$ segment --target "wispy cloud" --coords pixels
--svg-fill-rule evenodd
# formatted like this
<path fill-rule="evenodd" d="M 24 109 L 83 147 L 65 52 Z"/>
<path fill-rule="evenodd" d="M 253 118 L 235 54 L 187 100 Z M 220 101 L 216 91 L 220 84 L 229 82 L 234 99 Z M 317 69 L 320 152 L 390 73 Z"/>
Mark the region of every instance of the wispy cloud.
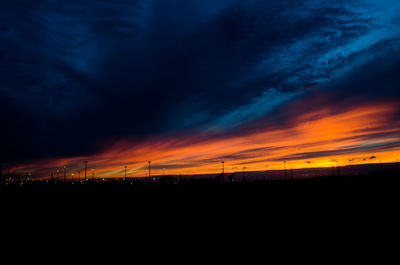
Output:
<path fill-rule="evenodd" d="M 123 140 L 125 147 L 115 146 L 118 151 L 128 149 L 132 159 L 124 154 L 124 159 L 136 164 L 147 151 L 131 154 L 130 146 L 141 146 L 140 141 L 154 147 L 172 146 L 161 156 L 166 157 L 187 145 L 199 144 L 192 152 L 168 160 L 164 157 L 160 163 L 185 166 L 178 159 L 186 159 L 190 165 L 224 157 L 238 160 L 245 159 L 247 149 L 270 148 L 269 144 L 244 147 L 254 136 L 266 131 L 272 133 L 264 137 L 296 138 L 298 131 L 290 129 L 299 125 L 303 114 L 314 113 L 309 119 L 319 120 L 380 103 L 398 101 L 399 48 L 398 12 L 400 5 L 396 0 L 376 1 L 323 1 L 311 0 L 233 1 L 229 0 L 155 1 L 127 0 L 103 1 L 12 1 L 4 4 L 0 14 L 0 121 L 7 129 L 1 131 L 0 143 L 3 148 L 0 161 L 13 163 L 34 161 L 45 158 L 94 157 L 108 165 L 116 165 L 120 160 L 112 162 L 111 155 L 118 156 L 119 152 L 110 152 L 108 147 Z M 394 107 L 391 112 L 385 112 L 385 119 L 396 124 L 400 117 Z M 240 148 L 230 150 L 234 137 L 249 137 Z M 275 157 L 326 151 L 293 150 Z M 222 143 L 202 149 L 206 142 L 218 141 Z M 373 134 L 365 124 L 357 129 Z M 386 132 L 381 126 L 374 138 Z M 106 149 L 110 156 L 98 158 Z M 299 137 L 297 147 L 305 144 Z M 249 151 L 249 157 L 258 154 Z M 379 119 L 373 115 L 371 122 Z"/>

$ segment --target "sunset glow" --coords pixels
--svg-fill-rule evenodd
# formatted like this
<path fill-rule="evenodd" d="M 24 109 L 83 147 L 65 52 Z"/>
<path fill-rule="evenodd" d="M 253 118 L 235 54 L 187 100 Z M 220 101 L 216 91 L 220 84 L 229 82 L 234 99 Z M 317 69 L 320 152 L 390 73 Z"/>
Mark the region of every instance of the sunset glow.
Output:
<path fill-rule="evenodd" d="M 63 174 L 65 165 L 68 178 L 83 176 L 85 160 L 89 177 L 103 178 L 147 177 L 150 160 L 152 176 L 220 174 L 224 165 L 225 173 L 254 170 L 254 174 L 270 170 L 301 169 L 324 168 L 349 166 L 353 171 L 375 167 L 364 164 L 400 163 L 400 2 L 396 0 L 352 0 L 346 1 L 294 0 L 138 0 L 58 1 L 7 1 L 0 11 L 0 23 L 5 26 L 0 29 L 0 174 L 22 182 L 28 175 L 38 179 Z"/>
<path fill-rule="evenodd" d="M 148 159 L 152 161 L 152 171 L 154 175 L 162 175 L 165 168 L 166 174 L 197 174 L 221 173 L 221 161 L 225 161 L 225 172 L 240 171 L 244 165 L 248 170 L 255 171 L 276 170 L 283 169 L 283 161 L 287 160 L 287 165 L 294 169 L 299 168 L 307 168 L 341 166 L 385 162 L 398 162 L 400 158 L 400 123 L 390 122 L 387 117 L 399 110 L 399 106 L 394 103 L 378 103 L 374 105 L 360 106 L 342 113 L 331 114 L 329 108 L 297 116 L 286 128 L 273 128 L 265 127 L 260 131 L 222 139 L 204 134 L 164 139 L 155 139 L 140 143 L 132 143 L 127 140 L 118 142 L 110 148 L 99 154 L 88 157 L 69 158 L 41 161 L 43 174 L 68 165 L 70 172 L 82 171 L 82 162 L 86 159 L 90 161 L 90 168 L 95 168 L 96 177 L 124 177 L 124 165 L 128 166 L 128 175 L 136 177 L 148 177 L 147 164 Z M 34 170 L 34 165 L 25 165 L 12 170 Z"/>

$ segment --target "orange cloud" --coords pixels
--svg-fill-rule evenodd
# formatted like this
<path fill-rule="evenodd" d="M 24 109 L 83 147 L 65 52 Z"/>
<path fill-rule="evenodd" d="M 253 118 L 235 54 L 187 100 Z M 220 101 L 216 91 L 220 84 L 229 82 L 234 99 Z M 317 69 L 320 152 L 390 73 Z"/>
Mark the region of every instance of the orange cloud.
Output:
<path fill-rule="evenodd" d="M 262 126 L 258 130 L 254 130 L 237 135 L 231 134 L 225 137 L 214 136 L 209 132 L 205 132 L 194 135 L 172 136 L 150 140 L 140 143 L 133 143 L 128 140 L 122 140 L 100 153 L 89 157 L 82 157 L 58 159 L 52 159 L 38 162 L 40 172 L 48 175 L 64 165 L 68 165 L 70 173 L 79 171 L 83 172 L 83 160 L 89 160 L 89 170 L 94 168 L 97 177 L 124 177 L 124 166 L 128 165 L 128 175 L 138 177 L 147 176 L 147 161 L 152 160 L 152 174 L 157 175 L 162 175 L 164 168 L 167 174 L 193 174 L 195 169 L 196 174 L 217 173 L 221 171 L 221 161 L 225 161 L 225 170 L 229 171 L 245 166 L 251 171 L 282 169 L 284 159 L 291 168 L 331 167 L 338 164 L 342 166 L 353 164 L 360 164 L 383 161 L 388 162 L 398 161 L 400 156 L 400 122 L 391 120 L 392 115 L 399 110 L 398 104 L 385 102 L 359 106 L 341 112 L 333 111 L 328 107 L 298 115 L 291 121 L 289 126 Z M 25 171 L 36 166 L 32 164 L 19 166 L 12 170 L 18 171 Z"/>

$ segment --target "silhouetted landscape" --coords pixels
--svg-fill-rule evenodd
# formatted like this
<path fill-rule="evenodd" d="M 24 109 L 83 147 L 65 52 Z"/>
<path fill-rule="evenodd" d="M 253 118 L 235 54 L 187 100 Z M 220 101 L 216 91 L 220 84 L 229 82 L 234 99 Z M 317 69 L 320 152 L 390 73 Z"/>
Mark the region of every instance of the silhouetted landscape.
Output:
<path fill-rule="evenodd" d="M 67 194 L 71 192 L 86 192 L 118 194 L 120 192 L 130 192 L 142 194 L 147 191 L 154 195 L 159 191 L 163 194 L 175 191 L 186 193 L 208 191 L 242 191 L 247 193 L 253 191 L 276 192 L 288 189 L 296 192 L 322 188 L 331 190 L 335 189 L 342 190 L 358 188 L 393 188 L 398 186 L 400 182 L 400 163 L 392 163 L 388 164 L 377 164 L 350 166 L 340 168 L 322 168 L 290 170 L 289 173 L 282 170 L 259 172 L 233 173 L 216 174 L 191 176 L 177 175 L 156 176 L 137 178 L 118 178 L 74 180 L 69 179 L 65 181 L 53 179 L 29 179 L 15 176 L 11 177 L 3 176 L 0 187 L 2 193 L 12 192 L 33 193 L 50 192 L 55 194 L 59 192 Z"/>
<path fill-rule="evenodd" d="M 304 195 L 308 193 L 328 191 L 334 197 L 335 192 L 368 190 L 372 195 L 377 188 L 397 189 L 400 166 L 400 0 L 360 0 L 338 1 L 306 0 L 123 0 L 77 1 L 58 0 L 54 1 L 1 1 L 0 18 L 0 194 L 25 195 L 34 200 L 42 196 L 44 202 L 63 194 L 70 198 L 76 195 L 103 194 L 110 197 L 132 196 L 137 199 L 187 195 L 193 198 L 206 198 L 226 194 L 235 195 L 217 199 L 221 205 L 234 203 L 246 196 L 293 194 Z"/>

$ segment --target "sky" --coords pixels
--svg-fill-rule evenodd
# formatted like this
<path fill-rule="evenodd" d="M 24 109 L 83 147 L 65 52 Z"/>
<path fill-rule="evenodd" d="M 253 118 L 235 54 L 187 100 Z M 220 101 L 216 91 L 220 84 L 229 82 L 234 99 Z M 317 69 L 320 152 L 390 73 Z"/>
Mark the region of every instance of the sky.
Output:
<path fill-rule="evenodd" d="M 80 171 L 85 160 L 89 160 L 89 167 L 96 170 L 96 176 L 122 176 L 126 164 L 132 176 L 146 176 L 146 161 L 152 161 L 154 175 L 164 171 L 175 174 L 210 173 L 220 172 L 222 160 L 227 170 L 235 171 L 244 167 L 250 170 L 282 169 L 284 160 L 294 168 L 318 167 L 400 161 L 400 2 L 396 0 L 353 0 L 341 1 L 295 0 L 92 0 L 14 0 L 3 3 L 0 13 L 0 163 L 11 172 L 49 174 L 67 165 L 71 172 Z"/>

